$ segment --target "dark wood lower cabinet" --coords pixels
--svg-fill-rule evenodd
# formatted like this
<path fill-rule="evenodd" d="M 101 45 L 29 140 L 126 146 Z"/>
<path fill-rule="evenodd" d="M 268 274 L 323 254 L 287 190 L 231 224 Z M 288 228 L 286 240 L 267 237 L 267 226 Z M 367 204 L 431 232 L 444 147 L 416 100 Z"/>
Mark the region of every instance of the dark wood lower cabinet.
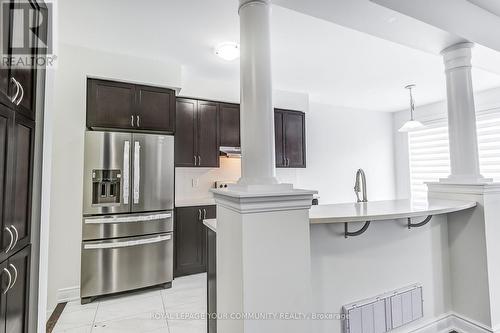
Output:
<path fill-rule="evenodd" d="M 11 333 L 24 333 L 28 332 L 28 318 L 30 274 L 30 266 L 31 244 L 20 251 L 14 254 L 7 260 L 0 264 L 0 284 L 1 288 L 0 297 L 0 333 L 6 332 Z"/>
<path fill-rule="evenodd" d="M 180 207 L 176 208 L 174 230 L 174 277 L 177 277 L 205 272 L 207 268 L 207 255 L 206 251 L 207 239 L 207 234 L 206 229 L 202 223 L 203 219 L 215 218 L 216 210 L 215 206 L 197 206 L 193 207 Z"/>

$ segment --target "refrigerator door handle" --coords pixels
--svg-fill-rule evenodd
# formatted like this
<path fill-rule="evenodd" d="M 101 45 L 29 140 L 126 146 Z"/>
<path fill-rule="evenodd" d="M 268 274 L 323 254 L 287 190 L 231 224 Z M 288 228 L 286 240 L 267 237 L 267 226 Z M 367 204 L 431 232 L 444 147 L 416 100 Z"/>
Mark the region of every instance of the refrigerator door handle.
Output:
<path fill-rule="evenodd" d="M 133 179 L 134 177 L 133 186 L 133 203 L 135 204 L 139 204 L 140 196 L 140 142 L 135 140 L 134 145 L 134 170 Z"/>
<path fill-rule="evenodd" d="M 144 239 L 136 240 L 129 240 L 116 242 L 106 243 L 102 243 L 84 244 L 84 250 L 95 249 L 108 249 L 128 247 L 142 245 L 152 244 L 161 242 L 171 240 L 172 236 L 170 235 L 162 235 Z"/>
<path fill-rule="evenodd" d="M 129 196 L 130 192 L 129 188 L 130 184 L 130 140 L 129 142 L 128 140 L 124 142 L 123 161 L 123 200 L 125 205 L 129 205 Z"/>
<path fill-rule="evenodd" d="M 158 214 L 149 215 L 135 216 L 119 216 L 96 218 L 91 218 L 85 219 L 85 224 L 94 224 L 127 223 L 146 222 L 155 221 L 172 218 L 172 213 L 162 213 Z"/>

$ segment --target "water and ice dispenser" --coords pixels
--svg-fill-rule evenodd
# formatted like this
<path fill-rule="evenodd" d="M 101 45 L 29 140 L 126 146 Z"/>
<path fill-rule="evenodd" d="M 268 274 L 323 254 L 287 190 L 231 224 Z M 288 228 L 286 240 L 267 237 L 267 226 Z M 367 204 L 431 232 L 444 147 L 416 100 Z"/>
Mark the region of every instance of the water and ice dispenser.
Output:
<path fill-rule="evenodd" d="M 92 205 L 106 205 L 119 204 L 121 196 L 121 171 L 119 170 L 99 169 L 101 170 L 92 170 Z"/>

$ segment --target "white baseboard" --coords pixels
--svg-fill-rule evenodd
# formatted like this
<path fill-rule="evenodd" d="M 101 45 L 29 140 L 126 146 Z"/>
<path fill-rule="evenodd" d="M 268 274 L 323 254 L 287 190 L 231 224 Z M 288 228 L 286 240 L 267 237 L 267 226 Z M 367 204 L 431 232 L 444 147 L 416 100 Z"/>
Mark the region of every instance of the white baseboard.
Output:
<path fill-rule="evenodd" d="M 56 295 L 56 299 L 57 303 L 61 303 L 73 301 L 81 299 L 80 298 L 80 289 L 79 285 L 74 287 L 64 288 L 58 290 Z"/>
<path fill-rule="evenodd" d="M 432 321 L 424 325 L 419 328 L 412 331 L 409 333 L 448 333 L 452 331 L 455 331 L 459 333 L 498 333 L 499 331 L 486 326 L 473 320 L 467 318 L 461 315 L 454 313 L 449 313 L 439 317 Z"/>

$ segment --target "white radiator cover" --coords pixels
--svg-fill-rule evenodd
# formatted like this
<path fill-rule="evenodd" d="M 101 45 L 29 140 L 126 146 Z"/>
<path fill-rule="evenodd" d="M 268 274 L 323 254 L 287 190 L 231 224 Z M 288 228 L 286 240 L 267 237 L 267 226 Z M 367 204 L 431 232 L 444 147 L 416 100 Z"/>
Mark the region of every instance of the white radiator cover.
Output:
<path fill-rule="evenodd" d="M 415 284 L 411 286 L 366 299 L 343 306 L 342 310 L 345 317 L 343 324 L 343 329 L 344 333 L 384 333 L 400 327 L 423 317 L 423 308 L 422 285 Z"/>

